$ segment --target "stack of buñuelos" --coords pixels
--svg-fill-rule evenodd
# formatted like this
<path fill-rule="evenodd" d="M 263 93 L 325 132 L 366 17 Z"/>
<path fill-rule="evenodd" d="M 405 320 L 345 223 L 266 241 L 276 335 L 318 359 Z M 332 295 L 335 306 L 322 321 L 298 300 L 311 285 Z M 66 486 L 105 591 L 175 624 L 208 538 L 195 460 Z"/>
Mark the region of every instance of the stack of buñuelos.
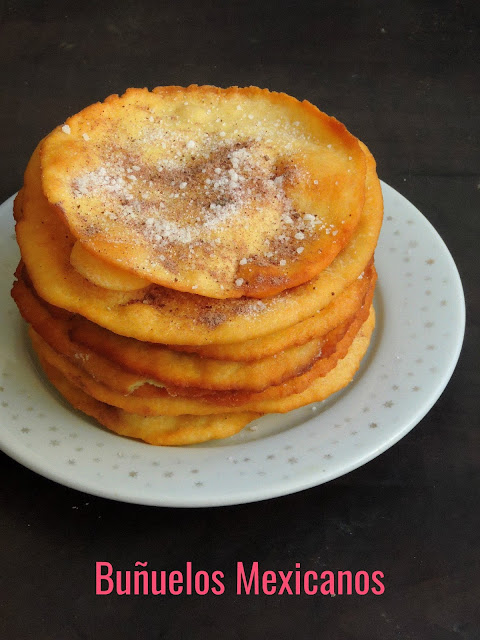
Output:
<path fill-rule="evenodd" d="M 16 233 L 22 256 L 12 294 L 29 328 L 32 345 L 49 380 L 70 403 L 116 433 L 160 445 L 182 445 L 231 436 L 265 413 L 282 413 L 324 399 L 350 382 L 368 347 L 375 321 L 372 302 L 376 279 L 373 257 L 382 221 L 382 195 L 372 155 L 343 125 L 307 102 L 253 87 L 224 89 L 192 86 L 129 90 L 122 96 L 114 95 L 75 114 L 41 141 L 27 166 L 23 187 L 15 200 Z"/>

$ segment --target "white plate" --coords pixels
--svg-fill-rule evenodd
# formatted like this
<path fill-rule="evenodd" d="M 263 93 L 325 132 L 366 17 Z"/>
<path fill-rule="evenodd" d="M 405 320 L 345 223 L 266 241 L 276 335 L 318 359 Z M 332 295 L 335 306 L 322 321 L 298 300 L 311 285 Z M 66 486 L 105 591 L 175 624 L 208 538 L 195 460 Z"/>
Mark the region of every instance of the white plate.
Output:
<path fill-rule="evenodd" d="M 453 259 L 436 231 L 414 206 L 384 183 L 385 220 L 376 254 L 376 267 L 380 277 L 375 300 L 377 325 L 370 349 L 353 383 L 323 403 L 305 407 L 285 415 L 269 415 L 257 421 L 232 438 L 196 446 L 175 448 L 155 447 L 114 435 L 67 406 L 45 380 L 31 357 L 24 324 L 9 294 L 19 253 L 13 236 L 12 197 L 0 207 L 0 419 L 0 448 L 23 465 L 55 481 L 91 494 L 128 502 L 152 505 L 185 507 L 212 506 L 243 503 L 289 494 L 334 479 L 370 461 L 407 434 L 431 408 L 448 382 L 458 358 L 464 334 L 465 306 L 461 283 Z"/>

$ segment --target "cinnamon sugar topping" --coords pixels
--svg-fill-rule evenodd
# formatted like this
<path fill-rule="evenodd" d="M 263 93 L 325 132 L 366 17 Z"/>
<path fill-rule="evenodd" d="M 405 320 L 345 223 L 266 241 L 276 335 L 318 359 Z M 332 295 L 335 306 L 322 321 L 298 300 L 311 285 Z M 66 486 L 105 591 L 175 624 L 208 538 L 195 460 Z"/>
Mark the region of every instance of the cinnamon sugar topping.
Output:
<path fill-rule="evenodd" d="M 96 254 L 152 282 L 217 298 L 270 295 L 301 283 L 326 266 L 340 250 L 359 218 L 359 207 L 337 237 L 340 218 L 349 207 L 355 191 L 347 192 L 341 205 L 333 182 L 346 177 L 345 158 L 352 157 L 352 174 L 359 166 L 352 141 L 326 116 L 290 99 L 258 90 L 225 91 L 205 88 L 161 92 L 134 90 L 120 97 L 112 97 L 103 105 L 92 106 L 92 115 L 81 113 L 72 122 L 72 141 L 53 140 L 43 171 L 52 185 L 56 185 L 57 151 L 53 148 L 58 145 L 69 168 L 60 186 L 53 186 L 47 197 L 64 210 L 75 236 Z M 355 189 L 362 179 L 358 172 L 351 179 Z M 62 132 L 71 134 L 70 125 L 63 125 Z"/>

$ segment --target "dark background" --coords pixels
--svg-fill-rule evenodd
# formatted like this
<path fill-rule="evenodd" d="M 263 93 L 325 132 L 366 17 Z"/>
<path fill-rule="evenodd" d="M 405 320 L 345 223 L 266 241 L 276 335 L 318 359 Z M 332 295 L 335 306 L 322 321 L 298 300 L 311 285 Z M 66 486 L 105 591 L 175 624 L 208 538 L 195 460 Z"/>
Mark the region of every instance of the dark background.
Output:
<path fill-rule="evenodd" d="M 358 640 L 479 640 L 480 585 L 479 290 L 478 262 L 480 187 L 479 119 L 480 55 L 479 2 L 378 1 L 324 2 L 245 1 L 71 2 L 52 0 L 48 2 L 0 1 L 0 202 L 20 188 L 24 166 L 38 140 L 64 119 L 90 103 L 130 87 L 172 84 L 259 85 L 308 99 L 339 119 L 368 144 L 377 160 L 380 177 L 409 198 L 436 227 L 453 254 L 464 284 L 469 322 L 460 362 L 444 394 L 415 430 L 390 450 L 360 469 L 328 484 L 291 496 L 239 507 L 177 510 L 122 504 L 81 494 L 40 477 L 0 453 L 0 639 L 13 640 L 232 638 L 316 638 Z M 383 596 L 234 596 L 233 579 L 236 560 L 259 561 L 265 569 L 289 570 L 297 561 L 310 570 L 383 570 L 387 589 Z M 94 595 L 95 560 L 109 560 L 117 569 L 132 569 L 136 559 L 148 560 L 150 568 L 181 569 L 189 559 L 197 569 L 222 570 L 231 578 L 224 596 L 100 597 Z"/>

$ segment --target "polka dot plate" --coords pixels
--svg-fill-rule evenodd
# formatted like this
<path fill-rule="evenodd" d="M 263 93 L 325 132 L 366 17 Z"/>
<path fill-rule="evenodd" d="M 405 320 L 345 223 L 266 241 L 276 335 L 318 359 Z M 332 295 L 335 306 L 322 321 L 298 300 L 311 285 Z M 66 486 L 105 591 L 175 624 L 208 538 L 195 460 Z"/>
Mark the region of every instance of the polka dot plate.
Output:
<path fill-rule="evenodd" d="M 13 236 L 12 197 L 0 207 L 0 285 L 1 289 L 0 374 L 0 448 L 21 464 L 53 480 L 88 493 L 122 501 L 150 505 L 185 507 L 214 506 L 250 502 L 293 493 L 334 479 L 362 465 L 388 449 L 412 429 L 431 408 L 447 384 L 459 356 L 464 333 L 465 307 L 461 283 L 453 259 L 435 229 L 411 203 L 384 183 L 385 219 L 376 255 L 379 282 L 375 299 L 377 325 L 370 349 L 352 384 L 326 401 L 282 415 L 266 415 L 232 438 L 196 446 L 174 448 L 156 447 L 114 435 L 66 405 L 41 374 L 29 349 L 25 326 L 9 294 L 19 253 Z"/>

